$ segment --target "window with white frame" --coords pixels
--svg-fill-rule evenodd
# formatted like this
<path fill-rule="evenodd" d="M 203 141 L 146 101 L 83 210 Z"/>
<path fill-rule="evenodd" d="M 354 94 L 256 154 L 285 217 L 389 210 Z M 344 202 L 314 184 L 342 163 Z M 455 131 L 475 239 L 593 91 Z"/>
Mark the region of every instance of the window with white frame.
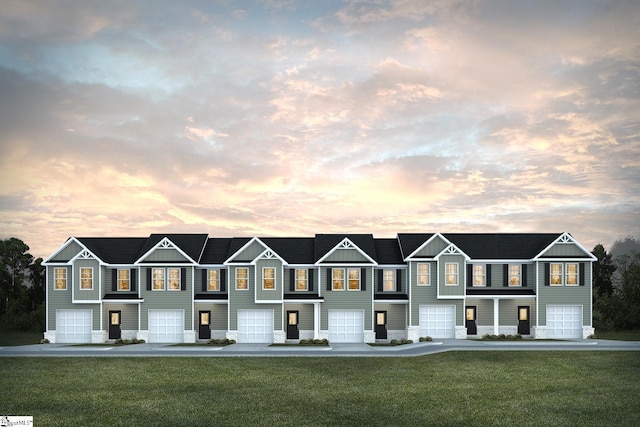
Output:
<path fill-rule="evenodd" d="M 220 290 L 219 271 L 220 270 L 207 270 L 207 290 L 210 291 L 216 291 Z"/>
<path fill-rule="evenodd" d="M 562 286 L 563 270 L 563 264 L 559 263 L 554 263 L 550 264 L 550 285 L 553 286 Z"/>
<path fill-rule="evenodd" d="M 578 274 L 579 268 L 577 263 L 568 263 L 565 267 L 566 274 L 565 279 L 565 284 L 568 286 L 578 286 Z"/>
<path fill-rule="evenodd" d="M 521 286 L 521 275 L 520 277 L 521 266 L 519 265 L 509 265 L 508 270 L 508 285 L 511 287 L 516 287 Z"/>
<path fill-rule="evenodd" d="M 179 291 L 181 288 L 181 272 L 180 268 L 167 268 L 168 286 L 168 290 L 173 291 Z"/>
<path fill-rule="evenodd" d="M 249 272 L 248 268 L 237 268 L 236 271 L 236 289 L 239 290 L 248 290 Z"/>
<path fill-rule="evenodd" d="M 396 271 L 394 270 L 384 270 L 383 273 L 383 291 L 395 291 L 396 289 Z"/>
<path fill-rule="evenodd" d="M 458 286 L 458 263 L 445 263 L 445 286 Z"/>
<path fill-rule="evenodd" d="M 472 287 L 482 287 L 486 286 L 486 276 L 485 265 L 479 264 L 474 264 L 472 272 Z"/>
<path fill-rule="evenodd" d="M 157 291 L 164 290 L 165 288 L 165 270 L 162 268 L 153 268 L 152 271 L 152 290 Z"/>
<path fill-rule="evenodd" d="M 54 289 L 57 290 L 66 290 L 67 288 L 67 269 L 65 268 L 55 268 L 54 271 L 54 282 L 55 280 Z"/>
<path fill-rule="evenodd" d="M 121 269 L 117 270 L 117 278 L 118 288 L 116 288 L 120 291 L 129 291 L 130 289 L 130 270 L 128 269 Z"/>
<path fill-rule="evenodd" d="M 337 269 L 332 269 L 332 290 L 335 291 L 340 291 L 345 290 L 345 270 L 343 269 L 339 269 L 335 268 Z"/>
<path fill-rule="evenodd" d="M 429 286 L 430 284 L 430 273 L 429 264 L 425 263 L 420 263 L 418 264 L 417 265 L 417 285 L 420 286 Z"/>
<path fill-rule="evenodd" d="M 80 289 L 87 290 L 91 290 L 93 287 L 93 268 L 87 267 L 84 267 L 80 268 Z"/>
<path fill-rule="evenodd" d="M 295 272 L 295 290 L 298 291 L 307 291 L 308 289 L 308 273 L 307 269 L 296 269 Z"/>
<path fill-rule="evenodd" d="M 270 267 L 267 267 L 263 268 L 263 277 L 262 281 L 263 283 L 263 287 L 262 285 L 263 290 L 271 290 L 275 289 L 275 268 Z"/>
<path fill-rule="evenodd" d="M 360 269 L 358 268 L 352 268 L 348 269 L 348 290 L 352 291 L 359 290 L 360 290 Z"/>

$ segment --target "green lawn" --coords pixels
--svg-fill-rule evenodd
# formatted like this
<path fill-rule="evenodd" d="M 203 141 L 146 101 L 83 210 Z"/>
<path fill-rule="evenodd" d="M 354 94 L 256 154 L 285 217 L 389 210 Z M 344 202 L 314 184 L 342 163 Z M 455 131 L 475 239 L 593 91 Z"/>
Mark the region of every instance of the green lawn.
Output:
<path fill-rule="evenodd" d="M 0 359 L 0 413 L 17 415 L 32 415 L 37 426 L 137 425 L 207 426 L 212 425 L 305 426 L 414 426 L 437 425 L 458 426 L 513 425 L 640 425 L 637 401 L 640 391 L 640 358 L 637 352 L 478 352 L 444 353 L 416 358 L 6 358 Z"/>

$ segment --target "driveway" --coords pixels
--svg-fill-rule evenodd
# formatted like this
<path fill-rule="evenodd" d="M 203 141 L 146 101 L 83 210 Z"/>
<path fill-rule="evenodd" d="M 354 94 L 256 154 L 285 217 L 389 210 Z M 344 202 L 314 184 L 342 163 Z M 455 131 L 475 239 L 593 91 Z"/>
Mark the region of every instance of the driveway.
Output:
<path fill-rule="evenodd" d="M 96 345 L 49 344 L 0 347 L 0 357 L 412 357 L 450 351 L 572 351 L 580 350 L 593 351 L 640 351 L 640 342 L 601 340 L 542 341 L 528 340 L 507 342 L 462 340 L 440 340 L 440 341 L 417 343 L 398 346 L 370 346 L 366 344 L 332 344 L 328 347 L 304 346 L 270 346 L 266 344 L 237 344 L 221 347 L 204 345 L 184 346 L 177 346 L 169 344 L 140 344 L 120 346 Z"/>

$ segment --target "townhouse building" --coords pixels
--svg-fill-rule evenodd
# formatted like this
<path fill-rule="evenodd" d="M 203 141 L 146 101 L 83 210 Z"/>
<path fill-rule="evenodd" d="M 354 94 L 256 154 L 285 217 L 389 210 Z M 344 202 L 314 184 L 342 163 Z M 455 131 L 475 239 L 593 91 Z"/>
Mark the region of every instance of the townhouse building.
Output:
<path fill-rule="evenodd" d="M 51 342 L 82 343 L 101 343 L 121 338 L 163 343 L 190 343 L 213 338 L 230 338 L 238 342 L 285 343 L 307 338 L 326 338 L 331 342 L 372 342 L 406 338 L 462 339 L 490 334 L 518 334 L 534 338 L 585 338 L 592 334 L 592 264 L 596 258 L 568 233 L 465 233 L 402 233 L 393 238 L 375 238 L 370 234 L 317 234 L 312 237 L 259 237 L 217 238 L 202 234 L 155 234 L 139 238 L 71 237 L 46 259 L 46 330 L 43 336 Z"/>

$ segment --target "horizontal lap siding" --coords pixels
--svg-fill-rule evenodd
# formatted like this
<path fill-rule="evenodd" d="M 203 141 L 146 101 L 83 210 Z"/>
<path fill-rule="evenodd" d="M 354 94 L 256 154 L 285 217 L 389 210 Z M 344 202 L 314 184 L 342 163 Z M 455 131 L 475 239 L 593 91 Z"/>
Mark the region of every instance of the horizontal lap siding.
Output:
<path fill-rule="evenodd" d="M 535 325 L 536 316 L 535 303 L 535 299 L 523 299 L 519 300 L 500 300 L 499 313 L 499 326 L 513 326 L 518 324 L 518 306 L 528 306 L 530 309 L 529 319 L 530 321 L 530 325 Z"/>
<path fill-rule="evenodd" d="M 583 306 L 583 326 L 591 326 L 591 293 L 590 289 L 591 277 L 591 262 L 585 262 L 585 270 L 584 272 L 585 286 L 545 286 L 545 262 L 538 262 L 538 272 L 540 283 L 538 287 L 538 324 L 541 326 L 546 326 L 546 305 L 579 305 Z M 566 263 L 562 261 L 557 261 L 562 263 Z"/>
<path fill-rule="evenodd" d="M 410 266 L 411 306 L 411 320 L 412 326 L 419 326 L 419 305 L 425 305 L 438 304 L 436 280 L 437 270 L 435 262 L 429 262 L 430 268 L 430 286 L 417 286 L 417 262 L 411 262 Z"/>
<path fill-rule="evenodd" d="M 97 301 L 101 298 L 100 291 L 100 266 L 97 260 L 93 259 L 79 259 L 74 262 L 73 271 L 73 280 L 74 284 L 75 300 L 86 300 Z M 89 290 L 80 290 L 81 282 L 80 268 L 88 268 L 92 268 L 93 272 L 93 289 Z"/>
<path fill-rule="evenodd" d="M 229 270 L 229 279 L 227 286 L 229 293 L 229 320 L 230 330 L 237 330 L 237 314 L 238 310 L 274 310 L 274 327 L 277 331 L 282 329 L 282 304 L 257 304 L 255 300 L 256 272 L 256 266 L 232 266 Z M 236 268 L 249 268 L 249 290 L 235 290 Z M 261 287 L 263 283 L 259 282 L 257 286 Z M 278 271 L 276 275 L 280 274 Z"/>
<path fill-rule="evenodd" d="M 493 300 L 477 299 L 468 298 L 466 301 L 466 306 L 475 306 L 476 308 L 477 324 L 480 326 L 492 326 L 494 317 L 493 310 Z"/>
<path fill-rule="evenodd" d="M 256 287 L 256 291 L 255 293 L 257 301 L 274 300 L 282 300 L 283 280 L 283 274 L 282 261 L 275 259 L 270 260 L 260 260 L 256 263 L 255 270 L 257 278 L 255 282 Z M 263 268 L 275 268 L 275 289 L 271 290 L 263 290 Z"/>
<path fill-rule="evenodd" d="M 440 257 L 439 261 L 439 296 L 463 296 L 466 283 L 465 277 L 466 271 L 463 257 L 459 255 L 448 255 Z M 458 285 L 454 286 L 446 286 L 446 264 L 453 263 L 458 264 Z"/>
<path fill-rule="evenodd" d="M 138 304 L 119 304 L 105 303 L 103 306 L 103 330 L 108 331 L 110 321 L 109 316 L 109 311 L 121 311 L 121 330 L 138 330 Z"/>
<path fill-rule="evenodd" d="M 71 267 L 64 266 L 62 267 L 47 266 L 47 298 L 48 300 L 47 309 L 49 324 L 47 325 L 47 329 L 52 330 L 56 330 L 56 309 L 74 309 L 78 307 L 78 305 L 72 303 L 71 278 Z M 55 290 L 55 276 L 54 269 L 56 268 L 65 268 L 67 271 L 67 290 Z"/>
<path fill-rule="evenodd" d="M 403 304 L 375 304 L 374 311 L 387 311 L 387 330 L 406 330 L 407 324 L 407 306 Z"/>
<path fill-rule="evenodd" d="M 191 319 L 193 315 L 192 310 L 193 305 L 191 284 L 193 277 L 193 267 L 186 267 L 186 279 L 187 289 L 184 291 L 167 291 L 165 283 L 165 290 L 161 291 L 147 291 L 147 275 L 148 269 L 146 266 L 141 268 L 139 273 L 138 288 L 144 301 L 141 306 L 140 321 L 140 326 L 142 330 L 148 330 L 148 310 L 184 310 L 184 323 L 185 330 L 192 330 Z M 157 268 L 180 268 L 179 266 L 163 265 L 158 265 Z M 167 274 L 165 271 L 165 282 L 167 279 Z"/>
<path fill-rule="evenodd" d="M 227 304 L 196 303 L 195 305 L 193 317 L 194 327 L 196 331 L 199 326 L 199 311 L 211 311 L 211 330 L 226 331 L 228 326 L 227 316 L 228 314 L 228 308 Z"/>
<path fill-rule="evenodd" d="M 299 330 L 314 330 L 314 321 L 313 317 L 314 313 L 314 306 L 311 304 L 285 304 L 285 311 L 299 311 L 298 326 Z"/>
<path fill-rule="evenodd" d="M 328 310 L 343 310 L 347 311 L 364 310 L 365 330 L 372 330 L 372 311 L 373 289 L 372 281 L 373 271 L 372 267 L 366 267 L 366 290 L 352 291 L 345 290 L 343 291 L 330 291 L 326 290 L 327 276 L 327 268 L 320 268 L 320 280 L 324 301 L 321 305 L 321 330 L 328 330 Z M 347 266 L 343 267 L 333 267 L 336 268 L 350 268 Z M 345 269 L 345 276 L 348 274 Z"/>

